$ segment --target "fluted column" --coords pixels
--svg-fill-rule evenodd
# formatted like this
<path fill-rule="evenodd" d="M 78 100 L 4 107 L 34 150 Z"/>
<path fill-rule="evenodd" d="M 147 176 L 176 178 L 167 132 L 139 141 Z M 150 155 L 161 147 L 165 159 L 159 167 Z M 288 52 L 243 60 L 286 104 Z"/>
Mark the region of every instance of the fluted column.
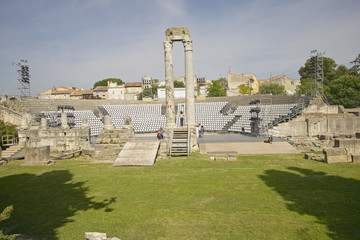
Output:
<path fill-rule="evenodd" d="M 185 40 L 183 41 L 185 53 L 185 71 L 186 93 L 186 120 L 188 125 L 192 127 L 195 126 L 195 101 L 194 86 L 194 82 L 193 61 L 193 52 L 192 41 L 190 40 Z"/>
<path fill-rule="evenodd" d="M 172 49 L 173 43 L 170 41 L 165 41 L 164 44 L 165 66 L 165 73 L 166 95 L 166 128 L 165 137 L 168 137 L 171 130 L 175 125 L 175 114 L 174 97 L 174 93 L 173 72 L 173 64 Z"/>

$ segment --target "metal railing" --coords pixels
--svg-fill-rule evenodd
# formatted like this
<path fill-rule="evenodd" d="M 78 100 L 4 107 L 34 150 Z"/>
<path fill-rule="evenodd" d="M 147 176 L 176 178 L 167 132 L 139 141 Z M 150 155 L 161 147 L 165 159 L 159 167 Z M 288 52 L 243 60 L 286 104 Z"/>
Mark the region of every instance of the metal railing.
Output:
<path fill-rule="evenodd" d="M 18 144 L 18 140 L 17 136 L 13 135 L 3 135 L 1 140 L 2 142 L 2 146 L 11 146 L 16 145 Z"/>

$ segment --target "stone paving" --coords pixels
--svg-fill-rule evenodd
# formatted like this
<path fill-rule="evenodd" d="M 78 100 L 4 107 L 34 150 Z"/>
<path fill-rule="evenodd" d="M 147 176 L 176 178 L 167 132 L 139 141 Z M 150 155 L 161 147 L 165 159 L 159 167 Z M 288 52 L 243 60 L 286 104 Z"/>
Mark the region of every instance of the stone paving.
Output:
<path fill-rule="evenodd" d="M 113 164 L 113 166 L 152 166 L 155 162 L 159 147 L 159 141 L 141 141 L 133 141 L 127 142 Z"/>
<path fill-rule="evenodd" d="M 268 138 L 263 136 L 258 137 L 248 134 L 225 134 L 209 133 L 205 133 L 204 138 L 198 138 L 198 141 L 201 154 L 276 154 L 297 153 L 301 153 L 284 139 L 274 137 L 272 144 L 263 142 Z M 153 140 L 156 138 L 155 134 L 147 134 L 143 135 L 141 134 L 135 136 L 135 139 L 142 140 Z"/>

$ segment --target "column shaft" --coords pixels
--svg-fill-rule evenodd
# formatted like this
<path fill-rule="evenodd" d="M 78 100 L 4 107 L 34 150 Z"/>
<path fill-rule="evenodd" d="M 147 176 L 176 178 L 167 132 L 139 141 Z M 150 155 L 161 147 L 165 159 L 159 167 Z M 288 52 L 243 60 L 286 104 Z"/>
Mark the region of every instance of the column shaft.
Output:
<path fill-rule="evenodd" d="M 166 133 L 170 133 L 169 132 L 175 125 L 175 113 L 174 98 L 174 94 L 173 73 L 173 67 L 172 46 L 172 42 L 170 41 L 165 41 L 164 44 L 165 66 L 165 76 L 166 98 Z"/>
<path fill-rule="evenodd" d="M 185 70 L 186 92 L 186 120 L 188 125 L 192 127 L 195 126 L 195 101 L 194 86 L 194 82 L 193 61 L 193 54 L 192 41 L 187 40 L 183 42 L 185 51 Z"/>

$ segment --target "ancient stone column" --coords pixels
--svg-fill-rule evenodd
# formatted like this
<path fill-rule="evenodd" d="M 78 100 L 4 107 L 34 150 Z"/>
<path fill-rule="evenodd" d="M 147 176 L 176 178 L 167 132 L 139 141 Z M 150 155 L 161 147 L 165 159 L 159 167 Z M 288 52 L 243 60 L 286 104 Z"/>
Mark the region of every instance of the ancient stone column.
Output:
<path fill-rule="evenodd" d="M 45 130 L 48 129 L 47 120 L 46 118 L 41 118 L 41 124 L 40 128 Z"/>
<path fill-rule="evenodd" d="M 67 114 L 64 112 L 62 112 L 61 115 L 61 128 L 66 129 L 70 128 L 69 127 L 67 121 Z"/>
<path fill-rule="evenodd" d="M 190 40 L 184 40 L 183 42 L 185 53 L 185 70 L 186 92 L 186 119 L 188 126 L 193 127 L 195 127 L 195 102 L 194 87 L 194 83 L 193 62 L 193 54 L 192 41 Z"/>
<path fill-rule="evenodd" d="M 165 73 L 166 95 L 166 129 L 165 136 L 168 137 L 170 132 L 175 125 L 175 114 L 174 97 L 174 93 L 173 72 L 173 64 L 172 49 L 173 43 L 170 41 L 164 41 L 164 45 L 165 65 Z"/>
<path fill-rule="evenodd" d="M 107 114 L 104 118 L 104 129 L 109 130 L 110 130 L 114 129 L 114 125 L 113 124 L 110 116 L 108 115 Z"/>

